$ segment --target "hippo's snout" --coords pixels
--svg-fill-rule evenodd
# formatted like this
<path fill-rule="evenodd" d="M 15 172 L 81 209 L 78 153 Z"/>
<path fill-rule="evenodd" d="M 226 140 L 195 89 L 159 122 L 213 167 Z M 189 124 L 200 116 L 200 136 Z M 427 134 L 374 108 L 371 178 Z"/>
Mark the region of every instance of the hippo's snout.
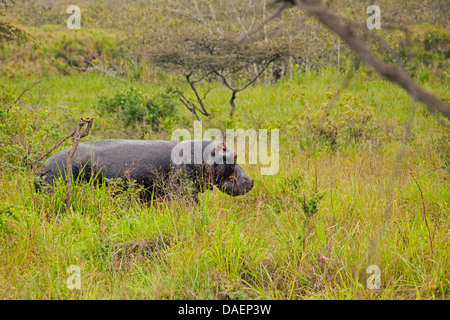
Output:
<path fill-rule="evenodd" d="M 222 191 L 232 196 L 237 196 L 245 194 L 252 189 L 254 184 L 254 180 L 249 177 L 243 170 L 239 165 L 236 165 L 235 172 L 229 178 L 225 180 L 220 184 L 218 186 Z"/>
<path fill-rule="evenodd" d="M 246 193 L 252 189 L 254 184 L 254 180 L 249 177 L 246 175 L 243 182 L 242 183 L 245 189 L 245 193 Z"/>

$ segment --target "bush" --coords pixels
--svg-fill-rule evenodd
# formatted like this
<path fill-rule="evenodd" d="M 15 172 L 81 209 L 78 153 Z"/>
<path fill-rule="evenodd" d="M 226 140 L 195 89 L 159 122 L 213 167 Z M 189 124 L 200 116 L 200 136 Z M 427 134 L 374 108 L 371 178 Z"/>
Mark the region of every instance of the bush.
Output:
<path fill-rule="evenodd" d="M 53 114 L 48 107 L 41 107 L 33 106 L 26 102 L 26 99 L 16 102 L 14 96 L 14 88 L 7 85 L 0 85 L 0 170 L 8 169 L 13 170 L 22 170 L 33 167 L 41 156 L 52 147 L 54 141 L 60 138 L 61 119 L 56 119 L 51 117 Z M 67 115 L 68 109 L 61 108 L 62 113 Z"/>
<path fill-rule="evenodd" d="M 328 107 L 328 102 L 324 103 L 321 108 L 314 112 L 310 112 L 306 117 L 306 126 L 313 141 L 327 144 L 334 151 L 338 145 L 348 145 L 377 138 L 378 127 L 373 116 L 372 112 L 369 107 L 361 104 L 355 97 L 350 94 L 344 94 L 336 103 L 333 108 Z M 330 100 L 335 93 L 330 91 L 327 95 L 327 100 Z"/>
<path fill-rule="evenodd" d="M 103 97 L 99 98 L 99 103 L 100 111 L 116 115 L 118 121 L 122 122 L 125 127 L 134 127 L 139 124 L 145 126 L 149 125 L 154 130 L 158 130 L 162 122 L 176 118 L 175 109 L 175 102 L 176 94 L 172 88 L 168 86 L 164 93 L 149 97 L 149 95 L 140 91 L 135 88 L 131 88 L 124 92 L 119 92 L 111 98 Z"/>

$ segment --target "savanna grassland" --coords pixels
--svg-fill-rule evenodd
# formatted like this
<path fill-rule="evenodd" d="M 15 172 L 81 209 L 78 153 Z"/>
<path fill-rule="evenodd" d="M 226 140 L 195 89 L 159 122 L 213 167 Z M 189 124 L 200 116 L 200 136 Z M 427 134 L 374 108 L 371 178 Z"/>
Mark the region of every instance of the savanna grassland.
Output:
<path fill-rule="evenodd" d="M 47 21 L 20 25 L 32 36 L 25 44 L 7 44 L 1 49 L 0 102 L 0 299 L 448 299 L 450 295 L 450 132 L 444 118 L 431 114 L 422 104 L 414 104 L 406 92 L 363 65 L 354 71 L 351 59 L 304 69 L 298 67 L 277 82 L 261 80 L 238 93 L 236 113 L 230 118 L 230 91 L 217 80 L 198 84 L 199 93 L 209 92 L 205 100 L 210 116 L 202 117 L 203 129 L 264 129 L 279 129 L 279 171 L 273 175 L 260 175 L 261 164 L 241 164 L 255 182 L 253 189 L 243 196 L 231 197 L 215 189 L 201 194 L 199 204 L 180 197 L 141 202 L 136 184 L 102 186 L 76 181 L 72 190 L 72 207 L 65 208 L 65 184 L 59 181 L 50 193 L 35 193 L 33 174 L 41 156 L 74 129 L 79 118 L 94 117 L 94 125 L 84 141 L 112 138 L 145 139 L 170 139 L 174 129 L 185 128 L 192 132 L 194 116 L 178 101 L 176 89 L 195 99 L 187 83 L 179 75 L 141 65 L 121 64 L 120 57 L 127 49 L 127 32 L 109 27 L 95 26 L 75 31 Z M 430 24 L 414 28 L 416 39 L 414 50 L 422 50 L 423 61 L 409 61 L 414 68 L 413 80 L 444 101 L 450 102 L 450 82 L 445 56 L 428 47 L 427 34 L 439 34 L 441 39 L 448 40 L 448 29 Z M 88 70 L 83 62 L 86 48 L 102 51 L 103 67 L 115 65 L 114 71 Z M 369 265 L 377 265 L 381 272 L 381 289 L 369 289 L 366 284 Z M 77 265 L 81 272 L 81 289 L 69 290 L 67 267 Z M 72 145 L 69 138 L 52 154 Z M 337 95 L 350 73 L 354 73 L 347 86 Z M 237 161 L 248 162 L 248 150 Z"/>

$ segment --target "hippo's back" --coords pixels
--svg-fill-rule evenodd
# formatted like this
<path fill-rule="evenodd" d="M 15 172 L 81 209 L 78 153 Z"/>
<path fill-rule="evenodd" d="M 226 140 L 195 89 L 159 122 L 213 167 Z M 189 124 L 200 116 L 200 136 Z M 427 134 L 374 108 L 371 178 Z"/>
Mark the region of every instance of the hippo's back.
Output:
<path fill-rule="evenodd" d="M 142 183 L 151 182 L 155 174 L 164 174 L 170 171 L 170 159 L 172 149 L 178 142 L 159 140 L 133 140 L 107 139 L 80 143 L 72 160 L 72 171 L 74 177 L 78 177 L 81 172 L 83 172 L 83 178 L 87 180 L 93 175 L 99 174 L 99 178 L 127 178 L 137 180 Z M 61 175 L 65 176 L 67 155 L 71 148 L 71 146 L 49 158 L 44 165 L 44 172 L 41 174 L 48 183 Z"/>

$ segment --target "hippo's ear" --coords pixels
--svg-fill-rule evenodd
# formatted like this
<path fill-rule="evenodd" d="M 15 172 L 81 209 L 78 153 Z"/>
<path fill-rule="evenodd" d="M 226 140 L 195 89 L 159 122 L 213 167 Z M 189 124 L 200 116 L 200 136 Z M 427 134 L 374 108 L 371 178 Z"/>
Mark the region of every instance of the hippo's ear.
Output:
<path fill-rule="evenodd" d="M 222 142 L 222 152 L 224 159 L 224 161 L 226 161 L 227 149 L 227 148 L 224 142 Z"/>
<path fill-rule="evenodd" d="M 212 154 L 213 158 L 216 154 L 217 153 L 219 155 L 225 156 L 227 148 L 224 142 L 221 143 L 223 144 L 217 144 L 215 148 L 213 149 Z"/>
<path fill-rule="evenodd" d="M 230 153 L 227 154 L 227 150 L 228 150 L 224 142 L 220 143 L 220 142 L 214 144 L 214 148 L 211 151 L 211 155 L 214 160 L 214 163 L 218 164 L 222 164 L 227 163 L 227 158 L 231 157 L 230 156 Z"/>

